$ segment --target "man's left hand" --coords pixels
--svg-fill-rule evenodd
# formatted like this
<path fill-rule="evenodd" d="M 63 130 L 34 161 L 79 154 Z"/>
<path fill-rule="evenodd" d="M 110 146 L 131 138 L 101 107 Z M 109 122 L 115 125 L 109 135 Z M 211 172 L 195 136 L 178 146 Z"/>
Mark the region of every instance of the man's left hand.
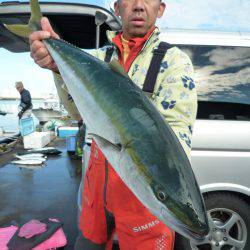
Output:
<path fill-rule="evenodd" d="M 20 111 L 18 114 L 19 120 L 22 118 L 23 112 L 24 111 Z"/>

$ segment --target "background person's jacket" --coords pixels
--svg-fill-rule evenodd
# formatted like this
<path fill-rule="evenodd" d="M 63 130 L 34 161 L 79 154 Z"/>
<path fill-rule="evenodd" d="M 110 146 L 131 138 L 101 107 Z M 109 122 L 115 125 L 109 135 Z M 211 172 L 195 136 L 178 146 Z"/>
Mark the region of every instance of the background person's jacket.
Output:
<path fill-rule="evenodd" d="M 32 104 L 31 96 L 29 91 L 25 89 L 24 88 L 20 94 L 21 96 L 20 105 L 19 105 L 21 109 L 20 111 L 23 113 L 27 110 L 30 109 L 32 109 L 33 105 Z"/>

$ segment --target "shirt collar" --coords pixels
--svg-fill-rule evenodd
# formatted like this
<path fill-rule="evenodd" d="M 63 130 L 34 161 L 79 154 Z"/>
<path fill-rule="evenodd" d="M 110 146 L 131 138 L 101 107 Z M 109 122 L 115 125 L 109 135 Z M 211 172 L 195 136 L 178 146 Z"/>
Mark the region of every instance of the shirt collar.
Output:
<path fill-rule="evenodd" d="M 143 49 L 147 44 L 151 44 L 154 40 L 155 42 L 155 38 L 159 36 L 160 32 L 158 27 L 155 27 L 153 31 L 152 30 L 148 32 L 145 36 L 141 38 L 136 38 L 130 39 L 128 40 L 132 42 L 131 43 L 143 44 Z M 121 38 L 122 32 L 120 31 L 107 31 L 107 37 L 109 42 L 119 48 L 119 50 L 122 50 L 122 45 Z"/>

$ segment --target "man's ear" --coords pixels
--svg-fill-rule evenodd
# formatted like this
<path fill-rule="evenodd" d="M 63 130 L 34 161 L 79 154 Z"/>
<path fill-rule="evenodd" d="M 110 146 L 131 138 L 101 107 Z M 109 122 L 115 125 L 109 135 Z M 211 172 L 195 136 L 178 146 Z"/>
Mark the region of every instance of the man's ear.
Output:
<path fill-rule="evenodd" d="M 162 2 L 161 1 L 160 6 L 158 12 L 158 13 L 157 17 L 160 18 L 162 17 L 166 8 L 166 4 Z"/>
<path fill-rule="evenodd" d="M 115 14 L 116 16 L 120 16 L 119 5 L 118 1 L 115 1 L 114 6 Z"/>

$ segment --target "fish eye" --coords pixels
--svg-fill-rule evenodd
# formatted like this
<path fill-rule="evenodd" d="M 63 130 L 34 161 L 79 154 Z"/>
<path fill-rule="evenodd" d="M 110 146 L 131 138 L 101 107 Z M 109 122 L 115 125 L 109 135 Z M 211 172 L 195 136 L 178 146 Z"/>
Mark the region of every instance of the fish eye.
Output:
<path fill-rule="evenodd" d="M 165 193 L 162 191 L 158 191 L 157 194 L 157 198 L 161 201 L 165 201 L 167 197 Z"/>

